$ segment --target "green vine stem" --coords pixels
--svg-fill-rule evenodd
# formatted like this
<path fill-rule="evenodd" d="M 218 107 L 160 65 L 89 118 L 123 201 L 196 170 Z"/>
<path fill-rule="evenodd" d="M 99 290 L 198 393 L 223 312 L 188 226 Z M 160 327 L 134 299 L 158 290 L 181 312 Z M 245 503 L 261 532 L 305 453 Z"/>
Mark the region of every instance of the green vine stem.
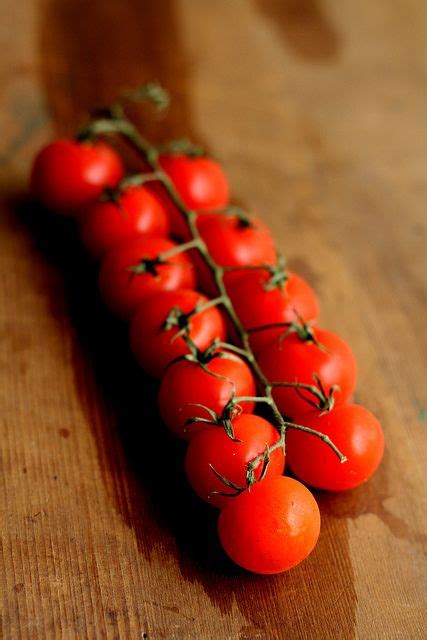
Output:
<path fill-rule="evenodd" d="M 117 112 L 111 111 L 110 117 L 93 120 L 79 135 L 79 139 L 112 133 L 119 134 L 139 153 L 150 167 L 156 179 L 160 181 L 168 195 L 183 217 L 187 224 L 191 240 L 160 256 L 162 261 L 180 252 L 193 248 L 197 248 L 211 272 L 216 284 L 221 302 L 227 313 L 242 344 L 242 348 L 225 343 L 221 345 L 245 357 L 264 391 L 264 396 L 249 399 L 265 403 L 270 407 L 280 435 L 279 440 L 247 464 L 247 486 L 249 487 L 256 481 L 254 470 L 261 462 L 266 460 L 275 449 L 281 447 L 285 453 L 286 429 L 291 428 L 307 432 L 318 437 L 333 450 L 341 462 L 345 462 L 346 458 L 326 435 L 299 425 L 284 420 L 275 402 L 273 395 L 273 388 L 279 384 L 269 381 L 261 369 L 250 346 L 249 334 L 242 325 L 229 297 L 224 282 L 224 273 L 229 270 L 217 264 L 211 255 L 196 225 L 197 212 L 188 208 L 182 200 L 168 176 L 162 169 L 159 162 L 159 149 L 144 139 L 131 121 L 126 118 L 122 111 Z M 319 390 L 311 385 L 304 385 L 317 396 Z M 231 398 L 235 406 L 247 398 Z M 130 269 L 138 272 L 139 264 Z M 291 383 L 285 383 L 289 386 L 298 386 Z"/>
<path fill-rule="evenodd" d="M 191 318 L 196 315 L 204 312 L 213 307 L 217 306 L 223 302 L 223 297 L 216 297 L 218 298 L 211 299 L 204 303 L 199 301 L 193 309 L 185 314 L 179 307 L 173 307 L 168 314 L 164 322 L 163 327 L 164 330 L 169 330 L 176 326 L 179 330 L 171 339 L 173 343 L 177 338 L 182 336 L 187 340 L 187 344 L 192 343 L 193 351 L 195 346 L 189 335 L 191 328 Z M 215 343 L 211 345 L 211 348 L 217 348 L 218 340 Z"/>

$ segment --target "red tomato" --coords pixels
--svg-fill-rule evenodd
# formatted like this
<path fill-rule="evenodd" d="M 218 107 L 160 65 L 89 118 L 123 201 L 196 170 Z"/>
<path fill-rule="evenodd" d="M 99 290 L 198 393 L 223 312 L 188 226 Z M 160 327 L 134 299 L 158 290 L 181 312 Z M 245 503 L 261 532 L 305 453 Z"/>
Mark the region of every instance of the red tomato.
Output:
<path fill-rule="evenodd" d="M 195 288 L 195 282 L 194 267 L 185 253 L 179 253 L 170 258 L 163 264 L 156 265 L 155 261 L 158 256 L 176 247 L 175 243 L 163 238 L 154 238 L 136 237 L 122 243 L 105 254 L 101 265 L 99 277 L 99 285 L 101 293 L 108 307 L 115 313 L 124 318 L 129 318 L 143 298 L 148 294 L 159 291 L 175 290 L 181 288 Z M 137 273 L 130 272 L 130 268 L 141 263 L 145 259 L 154 261 L 153 272 Z"/>
<path fill-rule="evenodd" d="M 221 266 L 238 266 L 270 264 L 275 264 L 277 259 L 275 246 L 269 229 L 262 221 L 252 217 L 249 223 L 242 220 L 235 215 L 207 213 L 197 216 L 197 226 L 202 237 L 207 245 L 214 260 Z"/>
<path fill-rule="evenodd" d="M 213 158 L 203 157 L 193 157 L 179 154 L 161 155 L 159 161 L 162 168 L 168 175 L 185 204 L 192 210 L 211 210 L 226 207 L 229 201 L 229 188 L 228 181 L 220 165 Z"/>
<path fill-rule="evenodd" d="M 338 385 L 339 389 L 334 393 L 335 403 L 342 403 L 349 399 L 353 392 L 356 384 L 356 362 L 353 354 L 346 342 L 330 331 L 313 328 L 314 337 L 323 348 L 318 347 L 312 340 L 304 341 L 295 333 L 288 334 L 281 342 L 277 339 L 265 346 L 258 356 L 258 362 L 266 377 L 272 382 L 297 382 L 314 385 L 313 373 L 318 375 L 327 393 L 333 385 Z M 273 391 L 273 396 L 282 414 L 292 417 L 308 410 L 309 406 L 305 400 L 299 396 L 295 388 L 276 387 Z M 301 391 L 303 395 L 312 401 L 316 399 L 307 391 Z"/>
<path fill-rule="evenodd" d="M 267 443 L 271 448 L 279 439 L 279 434 L 271 423 L 258 416 L 243 414 L 234 419 L 232 423 L 235 438 L 240 442 L 233 441 L 221 427 L 214 427 L 199 433 L 192 440 L 187 450 L 185 462 L 186 473 L 190 484 L 194 490 L 203 500 L 219 508 L 226 506 L 234 498 L 211 493 L 217 491 L 224 493 L 233 494 L 233 490 L 219 479 L 212 470 L 211 466 L 222 476 L 239 487 L 246 487 L 246 464 L 265 451 Z M 282 448 L 272 451 L 265 478 L 283 474 L 285 459 Z M 255 477 L 259 479 L 263 466 L 262 462 L 254 469 Z"/>
<path fill-rule="evenodd" d="M 255 381 L 249 367 L 244 360 L 234 354 L 221 350 L 225 357 L 214 357 L 205 364 L 206 372 L 199 363 L 182 360 L 172 364 L 167 368 L 162 379 L 159 392 L 159 409 L 163 420 L 169 429 L 178 437 L 190 440 L 201 431 L 210 427 L 200 421 L 184 429 L 187 420 L 192 417 L 198 417 L 210 419 L 209 412 L 194 403 L 203 405 L 220 415 L 230 399 L 233 391 L 236 397 L 243 396 L 254 396 L 256 389 Z M 245 402 L 240 405 L 244 413 L 252 413 L 255 406 L 253 402 Z M 222 376 L 221 379 L 211 373 Z"/>
<path fill-rule="evenodd" d="M 235 563 L 248 570 L 260 574 L 276 574 L 287 570 L 297 565 L 308 556 L 316 545 L 320 529 L 320 516 L 317 504 L 309 490 L 296 480 L 282 476 L 274 476 L 261 481 L 237 497 L 231 498 L 220 514 L 218 525 L 219 538 L 225 551 Z"/>
<path fill-rule="evenodd" d="M 277 260 L 275 246 L 269 230 L 265 224 L 256 218 L 252 218 L 249 224 L 241 220 L 238 216 L 225 214 L 202 214 L 197 217 L 197 227 L 213 258 L 218 265 L 226 267 L 247 266 L 256 266 L 264 264 L 275 264 Z M 216 290 L 210 271 L 199 256 L 195 256 L 194 260 L 197 267 L 200 286 L 202 290 L 213 294 Z"/>
<path fill-rule="evenodd" d="M 82 219 L 81 233 L 83 242 L 87 249 L 93 256 L 98 257 L 114 246 L 125 240 L 132 238 L 137 235 L 156 236 L 166 236 L 169 231 L 169 224 L 167 216 L 158 198 L 154 195 L 144 186 L 132 186 L 127 188 L 120 194 L 118 202 L 106 201 L 96 201 L 88 207 Z"/>
<path fill-rule="evenodd" d="M 105 187 L 115 187 L 123 177 L 124 171 L 121 159 L 111 147 L 101 142 L 78 142 L 74 140 L 62 139 L 53 142 L 41 149 L 34 161 L 31 178 L 31 188 L 36 197 L 47 207 L 52 210 L 67 215 L 76 215 L 86 206 L 101 195 Z"/>
<path fill-rule="evenodd" d="M 282 287 L 266 288 L 270 278 L 268 271 L 259 269 L 239 272 L 235 274 L 229 273 L 235 277 L 227 278 L 227 290 L 239 319 L 246 329 L 252 329 L 271 324 L 297 322 L 299 316 L 306 322 L 311 322 L 317 319 L 319 308 L 317 299 L 312 289 L 304 280 L 294 273 L 288 273 L 289 278 Z M 269 329 L 251 334 L 251 346 L 257 353 L 266 344 L 286 330 L 285 326 L 284 328 Z"/>
<path fill-rule="evenodd" d="M 164 324 L 168 315 L 174 308 L 179 309 L 185 314 L 194 310 L 196 305 L 208 303 L 208 299 L 197 291 L 180 289 L 180 290 L 156 293 L 143 299 L 132 317 L 130 327 L 130 341 L 132 350 L 138 362 L 147 373 L 155 378 L 160 378 L 163 371 L 168 364 L 177 357 L 190 352 L 189 348 L 182 337 L 174 338 L 179 330 L 179 326 L 164 330 Z M 211 307 L 192 316 L 189 320 L 189 336 L 200 350 L 204 351 L 216 337 L 223 342 L 226 337 L 225 325 L 222 316 L 216 307 Z"/>
<path fill-rule="evenodd" d="M 355 404 L 343 404 L 326 413 L 313 410 L 295 417 L 294 421 L 298 424 L 314 429 L 330 437 L 332 441 L 347 458 L 347 462 L 341 463 L 333 450 L 317 436 L 293 429 L 287 430 L 286 445 L 289 464 L 294 474 L 305 483 L 320 489 L 339 491 L 353 488 L 369 479 L 374 473 L 381 461 L 384 449 L 384 437 L 380 422 L 365 408 Z"/>

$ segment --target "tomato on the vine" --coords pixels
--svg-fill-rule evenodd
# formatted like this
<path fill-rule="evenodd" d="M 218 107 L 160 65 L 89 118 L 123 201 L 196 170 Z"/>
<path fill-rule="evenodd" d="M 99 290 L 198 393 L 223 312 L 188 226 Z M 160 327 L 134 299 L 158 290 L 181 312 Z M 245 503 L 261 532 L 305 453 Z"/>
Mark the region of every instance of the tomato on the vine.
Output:
<path fill-rule="evenodd" d="M 256 218 L 249 218 L 223 213 L 205 213 L 197 216 L 197 225 L 199 232 L 207 246 L 212 257 L 217 264 L 224 267 L 258 266 L 265 264 L 274 265 L 277 260 L 275 245 L 269 229 L 262 221 Z M 194 255 L 194 260 L 197 267 L 199 282 L 202 290 L 212 294 L 217 290 L 209 269 L 199 256 Z"/>
<path fill-rule="evenodd" d="M 118 154 L 107 144 L 100 142 L 87 141 L 81 142 L 70 139 L 59 139 L 45 146 L 37 155 L 34 161 L 31 177 L 31 188 L 35 196 L 47 207 L 53 211 L 67 215 L 79 215 L 82 209 L 101 195 L 105 187 L 115 187 L 123 177 L 124 171 L 122 162 Z"/>
<path fill-rule="evenodd" d="M 178 253 L 161 261 L 158 257 L 178 247 L 174 242 L 164 238 L 136 237 L 122 243 L 108 251 L 102 260 L 99 277 L 99 285 L 101 293 L 108 307 L 115 313 L 124 318 L 129 318 L 143 298 L 148 294 L 159 291 L 175 290 L 181 288 L 194 288 L 196 283 L 193 265 L 185 253 Z"/>
<path fill-rule="evenodd" d="M 138 362 L 147 373 L 155 378 L 160 378 L 166 366 L 176 358 L 191 352 L 182 335 L 177 336 L 181 328 L 187 329 L 187 334 L 197 348 L 203 351 L 216 339 L 224 341 L 226 337 L 225 323 L 221 314 L 217 308 L 213 306 L 196 313 L 190 317 L 186 316 L 208 302 L 208 299 L 197 291 L 185 289 L 161 292 L 148 296 L 141 301 L 131 319 L 130 328 L 130 341 L 132 350 Z M 166 325 L 169 314 L 173 316 Z"/>
<path fill-rule="evenodd" d="M 188 448 L 185 461 L 185 467 L 188 480 L 193 489 L 203 500 L 216 507 L 223 508 L 230 501 L 235 490 L 222 481 L 215 473 L 213 469 L 224 478 L 238 487 L 246 487 L 246 464 L 267 450 L 266 446 L 272 447 L 279 439 L 279 434 L 270 422 L 256 415 L 241 414 L 232 420 L 232 424 L 235 440 L 231 439 L 220 425 L 201 432 L 192 439 Z M 283 475 L 285 460 L 283 450 L 280 446 L 272 452 L 264 478 Z M 264 465 L 261 460 L 254 470 L 255 479 L 259 480 Z M 227 496 L 221 495 L 221 493 L 230 494 Z"/>
<path fill-rule="evenodd" d="M 81 221 L 81 230 L 82 240 L 86 248 L 93 256 L 98 257 L 119 243 L 139 235 L 150 236 L 167 236 L 169 231 L 169 222 L 163 206 L 158 198 L 144 186 L 129 186 L 118 195 L 116 200 L 103 201 L 99 200 L 90 205 L 85 211 Z"/>
<path fill-rule="evenodd" d="M 193 210 L 211 210 L 226 207 L 229 201 L 229 188 L 228 181 L 219 163 L 211 158 L 204 156 L 193 157 L 187 154 L 163 154 L 159 158 L 159 164 L 172 181 L 176 189 L 187 207 Z"/>
<path fill-rule="evenodd" d="M 344 402 L 350 398 L 355 388 L 357 373 L 355 357 L 347 343 L 334 333 L 320 328 L 312 328 L 312 339 L 299 337 L 297 332 L 288 333 L 283 339 L 277 338 L 263 347 L 258 356 L 258 364 L 270 382 L 293 382 L 315 385 L 313 374 L 319 378 L 327 394 L 334 385 L 338 386 L 334 393 L 335 404 Z M 276 387 L 273 391 L 273 395 L 279 409 L 286 416 L 293 417 L 297 414 L 305 412 L 309 407 L 306 398 L 312 402 L 317 399 L 308 391 L 291 387 Z"/>
<path fill-rule="evenodd" d="M 228 205 L 229 201 L 229 188 L 228 181 L 220 165 L 213 159 L 203 156 L 196 157 L 178 153 L 172 153 L 159 156 L 159 163 L 161 167 L 169 177 L 185 205 L 190 209 L 198 211 L 220 209 Z M 189 238 L 188 226 L 183 215 L 178 209 L 162 185 L 158 182 L 152 182 L 149 187 L 161 200 L 165 208 L 170 221 L 172 235 L 181 240 Z"/>
<path fill-rule="evenodd" d="M 230 498 L 228 503 L 221 511 L 218 524 L 219 538 L 225 551 L 235 563 L 252 572 L 262 574 L 276 574 L 287 570 L 297 565 L 308 556 L 316 545 L 320 529 L 320 515 L 316 501 L 308 489 L 298 481 L 284 476 L 273 476 L 253 485 L 251 489 L 234 498 Z"/>
<path fill-rule="evenodd" d="M 373 414 L 363 407 L 355 404 L 342 404 L 325 413 L 315 409 L 294 417 L 295 423 L 321 432 L 329 437 L 348 460 L 342 464 L 331 448 L 315 435 L 294 429 L 287 430 L 286 447 L 289 465 L 296 476 L 305 483 L 319 489 L 338 491 L 354 488 L 369 479 L 374 473 L 381 461 L 384 449 L 384 435 L 380 424 Z"/>
<path fill-rule="evenodd" d="M 220 415 L 230 400 L 234 391 L 235 396 L 254 396 L 256 389 L 255 381 L 249 367 L 243 359 L 234 354 L 221 349 L 212 353 L 202 367 L 199 363 L 186 360 L 181 360 L 172 364 L 165 370 L 161 383 L 159 393 L 159 409 L 163 420 L 168 428 L 178 437 L 189 440 L 201 431 L 211 427 L 202 422 L 196 422 L 186 427 L 187 420 L 197 417 L 210 420 L 211 416 L 204 406 Z M 240 405 L 244 413 L 252 413 L 255 406 L 253 402 L 241 402 Z"/>
<path fill-rule="evenodd" d="M 255 266 L 265 264 L 275 264 L 277 259 L 275 245 L 269 228 L 260 220 L 256 218 L 243 218 L 237 215 L 221 213 L 202 213 L 197 218 L 197 227 L 211 254 L 216 263 L 224 267 L 247 266 Z"/>
<path fill-rule="evenodd" d="M 258 328 L 268 325 L 297 322 L 300 318 L 306 322 L 311 322 L 317 319 L 319 311 L 318 301 L 311 287 L 300 277 L 293 273 L 286 273 L 286 281 L 271 285 L 272 275 L 265 269 L 258 270 L 250 270 L 227 274 L 226 282 L 227 290 L 240 321 L 247 330 Z M 280 328 L 268 328 L 260 331 L 253 332 L 250 337 L 251 347 L 257 353 L 271 340 L 284 332 L 286 327 Z"/>

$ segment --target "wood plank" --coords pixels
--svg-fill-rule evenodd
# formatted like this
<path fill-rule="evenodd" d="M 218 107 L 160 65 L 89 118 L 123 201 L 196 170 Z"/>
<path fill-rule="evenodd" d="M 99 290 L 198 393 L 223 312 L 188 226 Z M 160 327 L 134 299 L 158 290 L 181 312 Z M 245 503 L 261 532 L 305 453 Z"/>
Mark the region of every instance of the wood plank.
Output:
<path fill-rule="evenodd" d="M 147 1 L 20 0 L 3 17 L 1 146 L 2 190 L 5 196 L 0 223 L 0 359 L 2 514 L 1 586 L 4 638 L 342 638 L 422 638 L 426 591 L 424 558 L 426 522 L 425 352 L 426 198 L 427 139 L 425 135 L 427 10 L 420 0 L 376 1 L 325 0 Z M 136 112 L 139 123 L 154 140 L 186 135 L 205 145 L 224 162 L 237 198 L 269 222 L 291 266 L 312 282 L 322 300 L 322 323 L 349 339 L 361 364 L 357 399 L 376 413 L 386 428 L 386 455 L 381 469 L 369 484 L 345 495 L 318 494 L 323 516 L 321 539 L 310 559 L 286 575 L 266 578 L 248 575 L 224 559 L 215 537 L 216 515 L 199 503 L 184 484 L 181 448 L 165 434 L 155 412 L 155 387 L 143 378 L 129 355 L 124 329 L 106 314 L 96 295 L 95 277 L 70 226 L 46 219 L 23 198 L 29 165 L 37 148 L 53 136 L 71 133 L 92 107 L 110 101 L 118 89 L 156 77 L 171 90 L 175 105 L 165 122 L 153 120 L 149 112 Z"/>

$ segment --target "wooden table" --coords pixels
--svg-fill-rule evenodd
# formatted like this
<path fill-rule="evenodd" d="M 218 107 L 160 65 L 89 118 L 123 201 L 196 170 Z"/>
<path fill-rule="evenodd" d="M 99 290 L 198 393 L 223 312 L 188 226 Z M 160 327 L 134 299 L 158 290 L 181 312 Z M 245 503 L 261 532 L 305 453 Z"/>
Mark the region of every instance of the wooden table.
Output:
<path fill-rule="evenodd" d="M 423 638 L 425 503 L 425 326 L 423 281 L 426 274 L 427 120 L 427 9 L 422 0 L 360 0 L 156 0 L 18 0 L 3 10 L 1 148 L 3 204 L 0 251 L 2 519 L 1 579 L 4 638 L 324 639 Z M 189 136 L 207 147 L 223 161 L 238 199 L 269 222 L 292 267 L 312 282 L 322 301 L 322 323 L 349 339 L 361 364 L 357 398 L 381 419 L 386 433 L 386 457 L 372 482 L 346 495 L 318 495 L 323 517 L 321 540 L 309 560 L 287 574 L 268 578 L 248 575 L 224 559 L 215 537 L 216 515 L 199 503 L 186 487 L 182 471 L 182 448 L 172 442 L 156 418 L 154 386 L 143 379 L 128 354 L 125 331 L 107 316 L 96 295 L 94 273 L 79 250 L 73 229 L 47 220 L 24 200 L 28 169 L 35 150 L 54 136 L 72 133 L 92 107 L 110 101 L 119 90 L 156 77 L 170 89 L 175 104 L 166 122 L 154 121 L 149 111 L 138 112 L 140 124 L 154 139 Z"/>

